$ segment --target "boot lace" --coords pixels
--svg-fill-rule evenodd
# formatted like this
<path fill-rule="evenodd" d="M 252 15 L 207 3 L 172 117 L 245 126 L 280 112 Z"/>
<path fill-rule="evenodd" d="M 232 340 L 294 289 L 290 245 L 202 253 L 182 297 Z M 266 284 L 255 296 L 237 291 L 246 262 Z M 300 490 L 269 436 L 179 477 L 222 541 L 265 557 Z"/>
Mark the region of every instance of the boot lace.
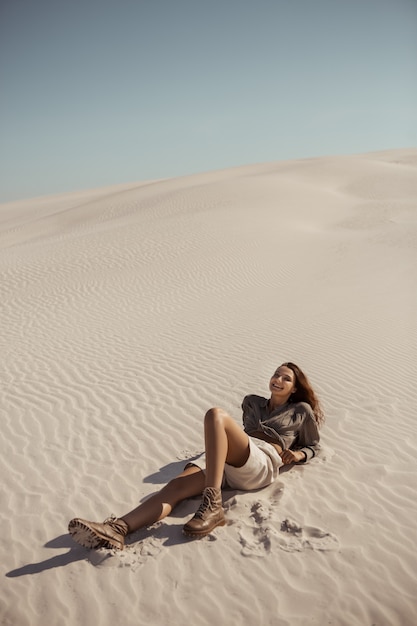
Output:
<path fill-rule="evenodd" d="M 104 524 L 109 526 L 115 531 L 120 534 L 125 535 L 126 533 L 126 529 L 123 523 L 119 521 L 117 517 L 115 515 L 111 515 L 111 516 L 105 519 L 103 523 Z"/>
<path fill-rule="evenodd" d="M 212 499 L 212 493 L 206 489 L 203 493 L 202 501 L 199 507 L 196 512 L 194 517 L 201 519 L 205 519 L 204 518 L 207 512 L 215 510 L 216 506 Z"/>

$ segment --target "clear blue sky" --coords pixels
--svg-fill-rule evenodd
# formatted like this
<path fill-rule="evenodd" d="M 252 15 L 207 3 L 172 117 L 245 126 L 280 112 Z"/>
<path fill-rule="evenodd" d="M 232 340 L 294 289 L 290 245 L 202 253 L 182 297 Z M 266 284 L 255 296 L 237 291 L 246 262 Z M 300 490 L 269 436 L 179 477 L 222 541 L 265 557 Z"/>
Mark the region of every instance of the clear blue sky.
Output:
<path fill-rule="evenodd" d="M 245 164 L 333 154 L 345 154 L 417 145 L 417 0 L 0 0 L 0 202 L 22 198 L 122 183 L 176 176 Z"/>

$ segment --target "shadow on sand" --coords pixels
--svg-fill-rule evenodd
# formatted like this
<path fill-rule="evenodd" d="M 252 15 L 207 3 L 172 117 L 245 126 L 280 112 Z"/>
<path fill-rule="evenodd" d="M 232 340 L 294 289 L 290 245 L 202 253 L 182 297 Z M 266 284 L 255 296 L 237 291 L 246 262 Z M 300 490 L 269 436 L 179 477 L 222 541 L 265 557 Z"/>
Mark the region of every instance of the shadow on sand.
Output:
<path fill-rule="evenodd" d="M 94 565 L 98 564 L 101 559 L 96 557 L 97 551 L 84 548 L 75 544 L 68 533 L 57 537 L 46 543 L 43 547 L 61 550 L 69 547 L 68 552 L 54 556 L 41 562 L 28 564 L 6 573 L 6 577 L 11 578 L 41 573 L 46 570 L 65 566 L 76 561 L 87 560 Z M 163 546 L 168 547 L 196 540 L 185 537 L 182 533 L 183 520 L 181 524 L 166 524 L 160 522 L 150 527 L 139 530 L 129 536 L 126 543 L 127 546 L 144 540 L 152 535 L 160 541 Z M 159 484 L 167 482 L 182 471 L 186 463 L 197 459 L 202 455 L 197 455 L 192 458 L 167 464 L 154 473 L 144 479 L 145 483 Z M 171 514 L 169 518 L 183 518 L 188 515 L 192 515 L 196 508 L 196 502 L 200 499 L 197 497 L 181 502 Z M 226 489 L 223 493 L 223 502 L 225 503 L 240 491 Z M 287 466 L 280 469 L 280 474 L 290 470 L 292 466 Z M 215 540 L 215 535 L 204 538 L 208 540 Z M 153 494 L 149 494 L 140 500 L 143 502 Z"/>
<path fill-rule="evenodd" d="M 50 541 L 45 544 L 45 547 L 57 549 L 70 548 L 69 551 L 64 554 L 60 554 L 38 563 L 28 564 L 6 573 L 6 577 L 12 578 L 32 574 L 37 574 L 46 570 L 65 566 L 70 563 L 85 559 L 89 551 L 79 546 L 75 545 L 69 534 L 61 535 Z"/>
<path fill-rule="evenodd" d="M 76 561 L 89 560 L 94 564 L 96 560 L 94 555 L 97 551 L 84 548 L 75 544 L 69 534 L 63 534 L 45 543 L 44 547 L 62 551 L 63 549 L 68 548 L 68 552 L 62 553 L 40 562 L 27 564 L 19 568 L 6 572 L 6 577 L 12 578 L 40 573 L 46 570 L 65 566 Z M 160 524 L 155 528 L 143 529 L 132 534 L 127 541 L 127 545 L 140 541 L 152 534 L 156 534 L 159 540 L 163 540 L 163 545 L 168 547 L 189 541 L 181 532 L 181 525 L 166 525 Z M 158 471 L 146 477 L 143 482 L 157 485 L 167 482 L 180 473 L 187 462 L 197 459 L 201 455 L 196 455 L 192 458 L 173 462 L 161 467 Z M 195 509 L 195 503 L 190 502 L 190 513 Z M 153 494 L 149 494 L 139 501 L 143 502 Z M 177 510 L 172 513 L 174 517 L 178 515 Z M 178 508 L 183 507 L 187 503 L 181 503 Z"/>
<path fill-rule="evenodd" d="M 100 551 L 84 548 L 75 544 L 69 534 L 61 535 L 46 543 L 44 547 L 61 550 L 65 548 L 69 548 L 68 552 L 54 556 L 41 562 L 27 564 L 19 568 L 10 571 L 5 574 L 7 578 L 15 578 L 28 575 L 38 574 L 44 571 L 55 568 L 64 567 L 71 563 L 84 560 L 90 562 L 94 565 L 100 564 L 103 560 L 103 551 Z M 126 547 L 144 540 L 152 536 L 156 538 L 164 547 L 168 547 L 192 541 L 192 539 L 185 537 L 182 533 L 182 524 L 173 524 L 167 525 L 162 522 L 154 526 L 146 529 L 142 529 L 131 535 L 126 542 Z M 105 551 L 108 557 L 114 555 L 113 551 Z"/>

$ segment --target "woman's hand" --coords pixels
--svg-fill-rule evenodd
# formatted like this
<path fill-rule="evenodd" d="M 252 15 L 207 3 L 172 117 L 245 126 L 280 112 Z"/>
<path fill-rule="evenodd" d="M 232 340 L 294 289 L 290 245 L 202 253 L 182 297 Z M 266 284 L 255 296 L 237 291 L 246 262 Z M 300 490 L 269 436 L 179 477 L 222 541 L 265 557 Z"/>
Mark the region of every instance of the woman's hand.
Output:
<path fill-rule="evenodd" d="M 287 449 L 282 451 L 280 455 L 284 465 L 289 465 L 289 464 L 298 462 L 306 460 L 306 456 L 304 452 L 299 450 L 291 450 Z"/>

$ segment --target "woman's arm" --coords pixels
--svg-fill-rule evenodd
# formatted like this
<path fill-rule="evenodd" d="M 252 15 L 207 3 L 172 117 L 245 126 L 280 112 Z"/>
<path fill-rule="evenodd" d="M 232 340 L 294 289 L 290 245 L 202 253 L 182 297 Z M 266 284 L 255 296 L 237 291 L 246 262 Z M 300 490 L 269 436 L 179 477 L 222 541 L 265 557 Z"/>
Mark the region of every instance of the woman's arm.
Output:
<path fill-rule="evenodd" d="M 297 442 L 297 450 L 295 450 L 303 453 L 307 462 L 320 453 L 320 437 L 318 427 L 313 415 L 307 415 L 302 425 Z"/>
<path fill-rule="evenodd" d="M 266 434 L 262 431 L 256 431 L 247 434 L 253 437 L 263 440 L 273 445 L 281 457 L 284 465 L 288 465 L 292 463 L 303 462 L 307 461 L 307 455 L 301 450 L 295 450 L 285 449 L 283 450 L 281 446 L 275 442 Z"/>

